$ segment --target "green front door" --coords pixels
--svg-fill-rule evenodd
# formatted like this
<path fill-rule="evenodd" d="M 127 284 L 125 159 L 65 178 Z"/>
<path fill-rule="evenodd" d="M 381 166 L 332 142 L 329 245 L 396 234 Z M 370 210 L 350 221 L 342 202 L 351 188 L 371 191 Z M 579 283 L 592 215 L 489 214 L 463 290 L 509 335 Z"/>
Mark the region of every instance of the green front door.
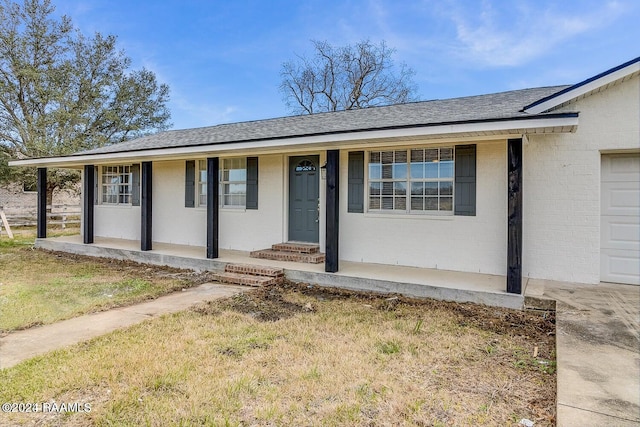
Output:
<path fill-rule="evenodd" d="M 290 158 L 289 169 L 289 241 L 295 241 L 317 243 L 319 242 L 319 176 L 320 171 L 319 164 L 319 156 L 298 156 Z"/>

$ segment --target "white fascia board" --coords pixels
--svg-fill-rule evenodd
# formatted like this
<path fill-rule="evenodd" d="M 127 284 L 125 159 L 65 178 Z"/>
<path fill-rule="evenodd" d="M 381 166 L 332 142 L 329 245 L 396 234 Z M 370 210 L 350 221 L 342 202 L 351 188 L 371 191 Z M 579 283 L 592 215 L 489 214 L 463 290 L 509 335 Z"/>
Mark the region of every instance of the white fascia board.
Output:
<path fill-rule="evenodd" d="M 193 146 L 189 146 L 98 154 L 94 154 L 10 161 L 8 166 L 57 167 L 78 167 L 85 164 L 110 163 L 121 161 L 145 161 L 184 158 L 194 158 L 201 154 L 211 155 L 216 153 L 231 152 L 238 153 L 242 152 L 271 150 L 292 147 L 328 145 L 334 146 L 350 142 L 398 139 L 403 140 L 408 138 L 442 136 L 470 133 L 470 132 L 490 135 L 495 132 L 509 132 L 513 134 L 525 133 L 529 130 L 546 128 L 569 127 L 574 128 L 578 123 L 578 117 L 541 117 L 533 119 L 518 119 L 487 122 L 465 123 L 395 129 L 354 132 L 275 139 Z"/>
<path fill-rule="evenodd" d="M 575 88 L 531 107 L 523 110 L 524 112 L 532 114 L 539 114 L 543 112 L 548 111 L 556 107 L 604 86 L 626 77 L 632 74 L 640 71 L 640 62 L 636 62 L 618 70 L 582 85 L 580 85 Z"/>

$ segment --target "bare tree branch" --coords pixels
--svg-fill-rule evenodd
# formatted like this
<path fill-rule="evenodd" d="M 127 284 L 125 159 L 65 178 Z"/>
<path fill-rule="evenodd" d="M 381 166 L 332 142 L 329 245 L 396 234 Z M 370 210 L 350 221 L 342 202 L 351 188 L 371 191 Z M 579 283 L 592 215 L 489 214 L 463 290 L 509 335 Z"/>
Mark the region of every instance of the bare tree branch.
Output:
<path fill-rule="evenodd" d="M 378 45 L 372 44 L 368 39 L 353 45 L 335 47 L 324 41 L 312 41 L 315 55 L 310 59 L 303 56 L 297 56 L 297 62 L 284 62 L 281 73 L 282 81 L 280 87 L 284 101 L 293 114 L 312 114 L 318 112 L 345 110 L 408 102 L 416 99 L 416 89 L 412 79 L 414 72 L 403 63 L 397 72 L 391 57 L 395 51 L 382 42 Z"/>

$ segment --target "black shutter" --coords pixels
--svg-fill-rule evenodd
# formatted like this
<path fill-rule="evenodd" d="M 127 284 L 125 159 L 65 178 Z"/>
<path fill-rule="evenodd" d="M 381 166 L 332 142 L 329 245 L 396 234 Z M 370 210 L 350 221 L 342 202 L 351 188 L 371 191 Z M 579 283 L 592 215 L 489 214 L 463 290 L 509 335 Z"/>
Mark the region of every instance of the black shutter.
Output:
<path fill-rule="evenodd" d="M 195 207 L 195 176 L 196 178 L 195 161 L 191 160 L 186 162 L 185 173 L 185 207 Z"/>
<path fill-rule="evenodd" d="M 476 145 L 468 145 L 460 146 L 455 146 L 455 215 L 476 216 Z"/>
<path fill-rule="evenodd" d="M 140 164 L 134 164 L 131 166 L 132 182 L 132 187 L 131 200 L 133 206 L 140 206 Z"/>
<path fill-rule="evenodd" d="M 258 157 L 248 157 L 246 161 L 247 161 L 247 169 L 246 192 L 246 209 L 258 209 Z"/>
<path fill-rule="evenodd" d="M 348 152 L 348 212 L 357 213 L 364 213 L 364 151 Z"/>

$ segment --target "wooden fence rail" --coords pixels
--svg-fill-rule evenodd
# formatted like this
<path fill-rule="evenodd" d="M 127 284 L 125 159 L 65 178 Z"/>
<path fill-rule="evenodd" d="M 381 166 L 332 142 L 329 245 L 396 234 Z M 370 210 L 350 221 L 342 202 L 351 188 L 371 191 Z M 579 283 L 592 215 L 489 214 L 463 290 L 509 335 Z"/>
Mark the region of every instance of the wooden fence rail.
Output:
<path fill-rule="evenodd" d="M 63 229 L 71 225 L 80 224 L 81 220 L 81 207 L 78 205 L 47 205 L 47 223 L 53 225 L 58 225 Z M 37 208 L 32 206 L 24 207 L 12 207 L 4 208 L 0 205 L 0 210 L 3 210 L 11 227 L 34 226 L 37 224 Z"/>

